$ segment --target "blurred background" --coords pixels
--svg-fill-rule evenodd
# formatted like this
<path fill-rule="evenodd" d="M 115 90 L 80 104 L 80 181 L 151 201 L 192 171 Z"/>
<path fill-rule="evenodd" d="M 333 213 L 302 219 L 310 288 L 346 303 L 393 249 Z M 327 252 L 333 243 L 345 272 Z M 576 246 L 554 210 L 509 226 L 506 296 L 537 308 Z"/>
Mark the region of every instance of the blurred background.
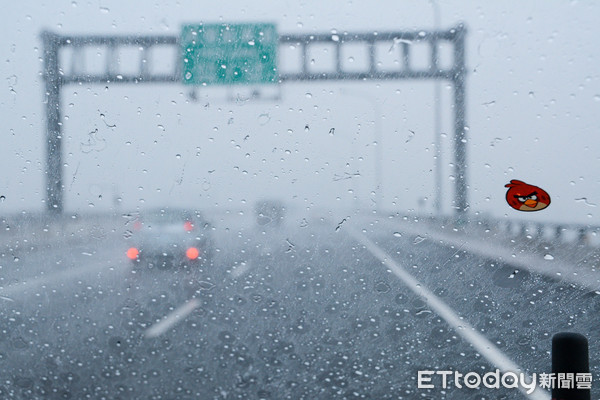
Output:
<path fill-rule="evenodd" d="M 568 222 L 597 223 L 598 177 L 600 138 L 596 137 L 600 104 L 597 45 L 599 5 L 591 1 L 525 2 L 399 1 L 374 3 L 367 1 L 303 2 L 238 1 L 219 4 L 184 0 L 167 5 L 157 2 L 104 0 L 99 2 L 71 1 L 13 3 L 6 7 L 0 40 L 4 60 L 0 65 L 4 83 L 0 96 L 3 116 L 2 143 L 0 147 L 0 214 L 45 209 L 45 114 L 41 31 L 48 30 L 58 34 L 179 35 L 183 23 L 274 22 L 280 35 L 288 33 L 329 33 L 448 29 L 462 22 L 466 25 L 467 109 L 468 211 L 503 217 L 513 211 L 505 206 L 505 184 L 516 178 L 548 190 L 554 202 L 544 213 L 523 214 L 519 217 Z M 164 204 L 239 209 L 261 197 L 276 197 L 297 206 L 352 209 L 378 207 L 384 210 L 436 214 L 436 107 L 434 81 L 291 82 L 274 89 L 276 98 L 264 88 L 259 99 L 252 100 L 230 88 L 214 86 L 199 88 L 181 84 L 137 85 L 89 84 L 67 85 L 62 88 L 63 169 L 66 212 L 129 210 Z M 439 123 L 442 184 L 440 210 L 443 214 L 453 214 L 454 157 L 451 85 L 441 81 Z M 328 69 L 332 51 L 317 46 L 309 55 L 315 70 Z M 154 54 L 153 66 L 168 71 L 179 56 L 167 50 Z M 350 69 L 365 63 L 364 50 L 343 54 L 344 65 Z M 103 68 L 101 50 L 85 53 L 85 66 Z M 119 67 L 128 72 L 137 65 L 127 54 L 119 55 Z M 283 50 L 278 54 L 280 68 L 285 71 L 294 52 Z M 415 63 L 427 64 L 427 52 L 415 48 Z M 399 52 L 390 52 L 382 62 L 399 63 Z M 376 163 L 382 165 L 381 188 L 376 188 Z M 440 63 L 451 63 L 450 54 L 441 49 Z"/>

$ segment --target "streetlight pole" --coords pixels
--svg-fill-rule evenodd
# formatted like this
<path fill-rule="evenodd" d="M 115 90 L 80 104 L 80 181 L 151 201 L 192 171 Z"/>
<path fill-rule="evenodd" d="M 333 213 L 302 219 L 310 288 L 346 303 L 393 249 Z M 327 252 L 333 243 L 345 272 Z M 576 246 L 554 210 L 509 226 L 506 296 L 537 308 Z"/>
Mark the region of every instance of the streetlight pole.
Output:
<path fill-rule="evenodd" d="M 442 159 L 441 136 L 441 87 L 440 82 L 436 80 L 434 83 L 434 126 L 435 150 L 435 202 L 435 211 L 438 217 L 441 216 L 442 208 Z M 439 5 L 436 0 L 429 0 L 433 7 L 434 23 L 434 27 L 436 31 L 439 31 L 441 23 L 441 18 Z M 437 65 L 439 58 L 437 49 L 435 52 L 435 64 Z"/>
<path fill-rule="evenodd" d="M 375 157 L 374 164 L 375 176 L 374 203 L 375 201 L 374 207 L 376 212 L 381 205 L 381 200 L 383 196 L 382 169 L 383 153 L 381 121 L 381 107 L 376 98 L 362 91 L 349 91 L 345 89 L 341 89 L 340 92 L 346 95 L 349 94 L 353 94 L 358 97 L 371 103 L 374 113 L 374 127 Z"/>

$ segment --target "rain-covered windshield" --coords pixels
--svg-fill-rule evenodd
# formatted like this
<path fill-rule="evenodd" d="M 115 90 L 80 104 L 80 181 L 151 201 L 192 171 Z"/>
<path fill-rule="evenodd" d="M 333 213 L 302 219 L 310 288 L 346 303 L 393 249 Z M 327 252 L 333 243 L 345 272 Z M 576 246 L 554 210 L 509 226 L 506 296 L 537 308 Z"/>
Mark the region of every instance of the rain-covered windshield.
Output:
<path fill-rule="evenodd" d="M 600 309 L 598 178 L 600 84 L 596 35 L 600 4 L 574 1 L 533 2 L 393 1 L 296 2 L 238 1 L 221 3 L 120 1 L 13 2 L 3 7 L 2 62 L 0 180 L 0 399 L 530 399 L 571 398 L 567 392 L 600 397 L 598 313 Z"/>

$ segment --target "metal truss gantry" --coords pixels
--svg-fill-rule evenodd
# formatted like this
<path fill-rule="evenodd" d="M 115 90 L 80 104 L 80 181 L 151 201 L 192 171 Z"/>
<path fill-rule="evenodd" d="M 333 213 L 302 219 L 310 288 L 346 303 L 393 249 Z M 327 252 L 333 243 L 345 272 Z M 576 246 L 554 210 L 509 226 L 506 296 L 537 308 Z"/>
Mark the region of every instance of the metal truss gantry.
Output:
<path fill-rule="evenodd" d="M 462 24 L 445 31 L 427 31 L 321 34 L 279 35 L 279 46 L 293 46 L 300 49 L 299 64 L 294 72 L 279 72 L 279 83 L 298 81 L 314 82 L 319 81 L 425 80 L 444 80 L 451 83 L 453 87 L 455 178 L 455 188 L 453 206 L 459 216 L 468 211 L 467 180 L 465 93 L 466 70 L 465 61 L 465 43 L 466 29 Z M 44 68 L 46 115 L 46 176 L 46 206 L 49 213 L 60 214 L 63 210 L 62 145 L 60 92 L 62 87 L 69 84 L 122 84 L 183 83 L 182 68 L 183 53 L 178 36 L 140 36 L 60 35 L 46 31 L 41 34 L 44 48 Z M 345 71 L 342 59 L 342 48 L 349 44 L 366 46 L 368 57 L 367 67 L 361 71 Z M 333 46 L 333 70 L 326 72 L 314 72 L 309 61 L 309 49 L 316 45 Z M 173 47 L 175 55 L 172 72 L 155 74 L 152 67 L 152 50 L 158 47 Z M 117 54 L 125 48 L 133 48 L 139 51 L 139 68 L 135 74 L 120 74 Z M 401 67 L 392 70 L 378 66 L 377 49 L 382 44 L 401 52 Z M 100 47 L 105 48 L 103 70 L 100 74 L 89 71 L 81 60 L 81 54 L 87 49 L 96 49 Z M 417 69 L 412 66 L 411 47 L 417 43 L 426 43 L 429 48 L 429 63 L 425 69 Z M 453 63 L 449 68 L 440 67 L 439 52 L 441 42 L 452 45 Z M 61 59 L 61 50 L 71 49 L 70 70 L 65 73 L 64 63 Z M 379 172 L 376 179 L 382 179 Z"/>

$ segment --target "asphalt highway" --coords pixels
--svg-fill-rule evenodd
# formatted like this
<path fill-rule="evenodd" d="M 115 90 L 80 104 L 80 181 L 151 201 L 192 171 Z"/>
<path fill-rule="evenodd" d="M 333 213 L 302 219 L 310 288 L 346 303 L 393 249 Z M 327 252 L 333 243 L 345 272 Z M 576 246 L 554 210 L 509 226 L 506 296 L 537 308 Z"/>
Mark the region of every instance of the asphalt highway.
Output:
<path fill-rule="evenodd" d="M 444 390 L 436 377 L 434 389 L 417 388 L 418 370 L 447 370 L 484 373 L 505 367 L 518 367 L 528 374 L 550 372 L 551 335 L 567 330 L 585 333 L 590 341 L 590 355 L 598 354 L 600 297 L 597 292 L 516 267 L 507 262 L 469 253 L 460 247 L 435 240 L 424 230 L 422 235 L 403 231 L 395 217 L 356 217 L 344 221 L 331 218 L 291 218 L 281 227 L 263 227 L 231 217 L 214 220 L 215 258 L 213 264 L 191 271 L 176 267 L 166 270 L 133 270 L 125 255 L 127 241 L 119 227 L 111 234 L 81 243 L 53 243 L 17 256 L 4 251 L 0 258 L 0 399 L 510 399 L 549 399 L 548 391 L 537 391 L 532 396 L 516 389 L 458 388 L 451 384 Z M 591 359 L 593 377 L 598 376 L 598 365 Z M 592 384 L 592 399 L 600 394 Z"/>

